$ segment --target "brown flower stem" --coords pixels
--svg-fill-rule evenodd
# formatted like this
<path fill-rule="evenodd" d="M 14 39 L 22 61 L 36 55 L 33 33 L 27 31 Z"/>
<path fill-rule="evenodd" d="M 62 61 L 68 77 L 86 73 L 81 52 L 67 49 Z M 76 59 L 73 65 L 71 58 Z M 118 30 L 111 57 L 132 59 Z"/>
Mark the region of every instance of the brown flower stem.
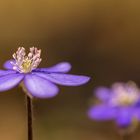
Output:
<path fill-rule="evenodd" d="M 28 134 L 28 140 L 33 140 L 33 112 L 32 103 L 32 99 L 27 95 L 26 96 L 27 111 L 27 120 Z"/>
<path fill-rule="evenodd" d="M 27 129 L 28 132 L 27 137 L 28 135 L 28 140 L 33 140 L 33 107 L 32 98 L 29 93 L 24 86 L 24 85 L 22 82 L 20 85 L 25 93 L 26 93 L 25 98 L 26 107 L 27 113 L 27 127 L 28 131 Z"/>
<path fill-rule="evenodd" d="M 132 138 L 131 134 L 124 134 L 120 137 L 122 137 L 122 140 L 132 140 Z"/>

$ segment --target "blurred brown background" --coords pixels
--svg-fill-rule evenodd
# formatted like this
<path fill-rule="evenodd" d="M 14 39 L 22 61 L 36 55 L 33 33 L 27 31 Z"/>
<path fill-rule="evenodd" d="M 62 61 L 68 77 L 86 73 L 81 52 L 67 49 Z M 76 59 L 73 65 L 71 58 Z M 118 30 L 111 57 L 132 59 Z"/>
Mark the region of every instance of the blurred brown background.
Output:
<path fill-rule="evenodd" d="M 34 106 L 35 140 L 115 140 L 120 139 L 111 123 L 107 123 L 94 122 L 88 119 L 86 112 L 89 106 L 89 100 L 92 95 L 92 91 L 94 87 L 102 85 L 110 86 L 112 82 L 134 80 L 140 86 L 140 21 L 140 0 L 57 0 L 8 0 L 2 1 L 0 1 L 0 54 L 1 58 L 0 61 L 1 69 L 4 61 L 10 58 L 13 53 L 19 46 L 23 46 L 27 48 L 34 46 L 41 48 L 43 52 L 41 66 L 46 67 L 57 63 L 61 61 L 68 61 L 74 66 L 71 73 L 88 75 L 92 77 L 92 79 L 89 84 L 79 87 L 60 87 L 61 91 L 59 95 L 52 99 L 40 100 L 39 99 L 34 101 Z M 17 88 L 1 94 L 0 101 L 0 139 L 7 140 L 26 140 L 26 113 L 24 99 L 24 94 L 20 88 Z M 138 129 L 134 136 L 134 140 L 139 139 L 139 131 Z"/>

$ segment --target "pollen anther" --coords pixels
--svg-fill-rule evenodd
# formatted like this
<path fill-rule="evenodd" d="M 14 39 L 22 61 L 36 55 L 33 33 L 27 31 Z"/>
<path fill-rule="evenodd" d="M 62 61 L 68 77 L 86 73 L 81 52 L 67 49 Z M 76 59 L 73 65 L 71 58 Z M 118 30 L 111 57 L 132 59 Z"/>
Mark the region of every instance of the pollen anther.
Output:
<path fill-rule="evenodd" d="M 30 51 L 28 55 L 26 56 L 25 48 L 21 47 L 19 47 L 16 53 L 13 54 L 13 57 L 15 61 L 13 62 L 12 60 L 11 64 L 13 65 L 13 70 L 15 70 L 21 73 L 28 73 L 37 68 L 40 63 L 43 60 L 40 58 L 41 54 L 41 50 L 38 50 L 38 49 L 34 47 L 30 48 Z"/>

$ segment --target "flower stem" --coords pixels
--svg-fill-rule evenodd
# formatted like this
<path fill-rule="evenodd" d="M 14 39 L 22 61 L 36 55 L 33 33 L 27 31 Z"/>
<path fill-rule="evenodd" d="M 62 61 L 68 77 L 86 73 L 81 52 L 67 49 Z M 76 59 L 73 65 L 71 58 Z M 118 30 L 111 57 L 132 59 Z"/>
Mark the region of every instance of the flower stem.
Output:
<path fill-rule="evenodd" d="M 124 134 L 120 137 L 122 137 L 122 140 L 132 140 L 132 138 L 131 134 Z"/>
<path fill-rule="evenodd" d="M 27 94 L 26 96 L 27 110 L 27 119 L 28 133 L 28 140 L 33 140 L 33 125 L 32 120 L 33 122 L 33 113 L 32 104 L 32 100 Z"/>

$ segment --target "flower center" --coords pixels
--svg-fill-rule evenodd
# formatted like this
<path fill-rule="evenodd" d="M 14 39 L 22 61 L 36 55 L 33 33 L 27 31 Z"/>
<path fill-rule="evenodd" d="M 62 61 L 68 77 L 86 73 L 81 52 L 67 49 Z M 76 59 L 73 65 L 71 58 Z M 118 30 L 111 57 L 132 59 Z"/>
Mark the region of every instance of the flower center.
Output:
<path fill-rule="evenodd" d="M 135 84 L 131 82 L 132 83 L 125 84 L 127 85 L 122 85 L 118 84 L 114 85 L 113 91 L 114 89 L 114 91 L 111 102 L 113 105 L 124 106 L 131 105 L 137 102 L 140 98 L 139 90 L 138 89 Z"/>
<path fill-rule="evenodd" d="M 10 63 L 13 65 L 13 70 L 15 70 L 21 73 L 28 73 L 37 68 L 40 63 L 42 59 L 40 58 L 41 54 L 41 50 L 38 50 L 38 49 L 34 47 L 30 48 L 30 51 L 26 57 L 26 55 L 25 48 L 21 47 L 19 47 L 16 53 L 13 54 L 13 57 L 15 61 Z"/>

